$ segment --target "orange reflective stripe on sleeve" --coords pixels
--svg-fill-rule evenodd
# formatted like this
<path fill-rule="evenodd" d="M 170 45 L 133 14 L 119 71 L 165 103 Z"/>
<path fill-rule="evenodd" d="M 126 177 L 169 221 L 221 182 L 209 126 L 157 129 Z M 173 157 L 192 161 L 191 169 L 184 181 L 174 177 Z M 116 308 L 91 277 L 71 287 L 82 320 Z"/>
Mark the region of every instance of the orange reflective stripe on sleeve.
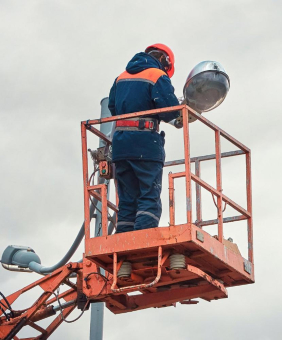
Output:
<path fill-rule="evenodd" d="M 161 76 L 166 75 L 167 74 L 163 71 L 159 69 L 154 68 L 150 68 L 135 74 L 131 74 L 126 71 L 121 74 L 117 79 L 117 82 L 122 81 L 143 81 L 148 82 L 154 85 Z"/>

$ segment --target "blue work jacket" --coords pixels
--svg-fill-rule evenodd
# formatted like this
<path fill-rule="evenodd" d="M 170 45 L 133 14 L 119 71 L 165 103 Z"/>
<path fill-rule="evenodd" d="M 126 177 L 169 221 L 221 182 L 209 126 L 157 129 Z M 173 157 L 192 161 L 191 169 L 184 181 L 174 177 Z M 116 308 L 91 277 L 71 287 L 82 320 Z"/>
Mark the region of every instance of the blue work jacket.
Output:
<path fill-rule="evenodd" d="M 110 91 L 108 108 L 113 116 L 118 115 L 180 105 L 174 93 L 174 89 L 168 76 L 159 61 L 155 58 L 142 52 L 135 55 L 128 64 L 125 72 L 115 79 L 114 83 Z M 113 162 L 124 160 L 143 160 L 164 162 L 165 158 L 164 145 L 164 136 L 155 131 L 115 131 L 113 138 Z M 151 116 L 159 121 L 169 122 L 179 116 L 179 112 L 170 112 Z"/>

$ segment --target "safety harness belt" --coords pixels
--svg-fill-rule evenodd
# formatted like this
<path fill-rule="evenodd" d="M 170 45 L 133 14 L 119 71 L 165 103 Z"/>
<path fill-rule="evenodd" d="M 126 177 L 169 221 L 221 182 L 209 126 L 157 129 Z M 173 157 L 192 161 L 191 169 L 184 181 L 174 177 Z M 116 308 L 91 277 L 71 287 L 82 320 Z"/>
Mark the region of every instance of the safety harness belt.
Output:
<path fill-rule="evenodd" d="M 132 131 L 157 131 L 159 125 L 157 120 L 149 118 L 151 119 L 146 118 L 148 119 L 143 119 L 125 120 L 121 120 L 116 122 L 116 130 L 120 130 L 125 131 L 123 130 Z"/>

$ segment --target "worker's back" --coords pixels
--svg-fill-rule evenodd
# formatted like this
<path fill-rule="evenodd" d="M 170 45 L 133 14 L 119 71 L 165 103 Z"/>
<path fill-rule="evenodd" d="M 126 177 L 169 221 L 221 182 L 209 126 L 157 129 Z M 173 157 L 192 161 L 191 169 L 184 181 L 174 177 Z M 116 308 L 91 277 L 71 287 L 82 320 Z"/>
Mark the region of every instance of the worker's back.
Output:
<path fill-rule="evenodd" d="M 110 92 L 109 101 L 109 109 L 113 115 L 119 115 L 128 113 L 144 111 L 153 109 L 178 105 L 178 101 L 174 93 L 174 89 L 171 84 L 170 80 L 159 61 L 146 53 L 141 52 L 135 55 L 128 64 L 125 71 L 116 79 Z M 135 159 L 150 160 L 164 162 L 164 137 L 155 131 L 116 131 L 113 140 L 113 161 L 128 159 Z M 177 117 L 177 113 L 167 113 L 164 115 L 155 115 L 151 117 L 157 120 L 157 124 L 162 120 L 167 122 Z"/>

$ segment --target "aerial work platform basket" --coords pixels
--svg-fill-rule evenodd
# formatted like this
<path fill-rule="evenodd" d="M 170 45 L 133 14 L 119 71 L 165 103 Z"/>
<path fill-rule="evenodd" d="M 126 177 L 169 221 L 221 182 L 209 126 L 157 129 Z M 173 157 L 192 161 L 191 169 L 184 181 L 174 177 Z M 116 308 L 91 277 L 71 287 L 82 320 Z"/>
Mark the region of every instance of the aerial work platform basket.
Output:
<path fill-rule="evenodd" d="M 194 304 L 198 302 L 195 297 L 210 301 L 228 297 L 226 288 L 254 282 L 252 219 L 251 169 L 250 150 L 218 127 L 187 106 L 180 106 L 135 113 L 100 119 L 81 122 L 84 198 L 85 251 L 82 262 L 69 263 L 14 293 L 0 300 L 0 340 L 21 340 L 18 334 L 23 327 L 30 326 L 41 334 L 27 339 L 47 339 L 76 307 L 83 312 L 88 309 L 90 303 L 105 302 L 108 309 L 117 314 L 135 311 L 152 307 L 164 307 L 174 305 L 178 302 L 185 304 Z M 109 210 L 118 213 L 117 203 L 118 199 L 117 194 L 115 203 L 109 201 L 107 193 L 109 181 L 95 185 L 92 181 L 96 171 L 89 175 L 87 131 L 96 135 L 105 142 L 105 149 L 111 145 L 111 139 L 96 128 L 95 125 L 131 118 L 182 110 L 183 123 L 184 159 L 165 162 L 165 168 L 183 164 L 185 171 L 169 173 L 169 226 L 116 234 L 107 233 L 113 221 L 113 216 L 109 217 Z M 246 207 L 244 208 L 222 193 L 221 158 L 243 156 L 245 160 L 246 178 Z M 189 140 L 189 115 L 213 130 L 215 137 L 215 154 L 191 158 Z M 234 223 L 243 220 L 247 221 L 248 249 L 248 259 L 243 258 L 238 247 L 232 240 L 223 238 L 223 224 Z M 185 223 L 176 224 L 175 190 L 174 180 L 180 178 L 185 179 Z M 212 220 L 202 220 L 202 188 L 208 191 L 216 198 L 217 218 Z M 101 231 L 99 236 L 91 237 L 90 229 L 91 225 L 90 206 L 93 199 L 101 201 Z M 44 291 L 29 308 L 15 311 L 13 304 L 23 293 L 39 287 Z M 201 179 L 201 163 L 208 160 L 214 160 L 216 164 L 216 188 Z M 111 179 L 110 160 L 102 157 L 99 164 L 100 175 Z M 221 153 L 221 137 L 225 138 L 240 150 Z M 45 329 L 36 322 L 54 316 L 59 310 L 60 314 Z M 223 217 L 225 205 L 232 207 L 239 215 L 228 217 Z M 212 225 L 217 225 L 217 235 L 212 235 L 203 228 Z M 192 183 L 195 183 L 196 201 L 192 202 Z M 58 288 L 64 284 L 70 289 L 59 293 Z M 195 204 L 196 220 L 191 219 L 193 204 Z M 191 163 L 195 163 L 195 174 L 191 170 Z M 52 305 L 57 302 L 57 306 Z"/>
<path fill-rule="evenodd" d="M 97 299 L 97 293 L 113 313 L 122 313 L 152 307 L 161 307 L 173 305 L 177 302 L 186 303 L 198 303 L 193 298 L 201 298 L 209 301 L 227 297 L 226 287 L 248 284 L 254 281 L 252 222 L 251 163 L 249 149 L 218 127 L 187 106 L 180 106 L 135 113 L 101 119 L 85 121 L 81 123 L 82 136 L 85 224 L 85 252 L 83 270 L 83 276 L 89 278 L 84 283 L 83 290 L 88 299 Z M 107 184 L 91 185 L 88 172 L 87 137 L 85 132 L 90 131 L 110 145 L 112 141 L 93 126 L 97 124 L 179 110 L 181 110 L 183 118 L 184 159 L 166 162 L 164 167 L 184 164 L 184 172 L 169 173 L 169 226 L 117 234 L 108 235 L 108 209 L 118 212 L 117 205 L 107 199 Z M 245 155 L 246 165 L 246 196 L 247 208 L 243 207 L 233 201 L 222 192 L 221 158 Z M 191 158 L 189 140 L 189 115 L 197 119 L 215 132 L 215 154 L 206 156 Z M 223 224 L 243 220 L 247 220 L 248 248 L 248 260 L 242 257 L 236 244 L 223 238 Z M 174 180 L 178 178 L 185 178 L 186 208 L 187 222 L 178 226 L 175 222 Z M 90 237 L 90 208 L 91 196 L 102 202 L 102 235 L 98 237 Z M 216 197 L 217 219 L 206 221 L 202 221 L 201 192 L 202 187 Z M 212 159 L 216 161 L 216 188 L 213 187 L 201 179 L 201 162 Z M 236 146 L 239 150 L 221 153 L 221 136 Z M 192 221 L 192 182 L 196 182 L 196 222 Z M 234 208 L 240 215 L 223 218 L 224 204 Z M 202 228 L 207 226 L 217 224 L 217 235 L 212 236 Z M 101 286 L 94 282 L 94 276 L 99 277 L 98 268 L 103 268 L 106 274 L 102 280 L 100 275 Z M 191 162 L 195 162 L 195 173 L 191 172 Z M 124 268 L 131 267 L 124 275 Z"/>

